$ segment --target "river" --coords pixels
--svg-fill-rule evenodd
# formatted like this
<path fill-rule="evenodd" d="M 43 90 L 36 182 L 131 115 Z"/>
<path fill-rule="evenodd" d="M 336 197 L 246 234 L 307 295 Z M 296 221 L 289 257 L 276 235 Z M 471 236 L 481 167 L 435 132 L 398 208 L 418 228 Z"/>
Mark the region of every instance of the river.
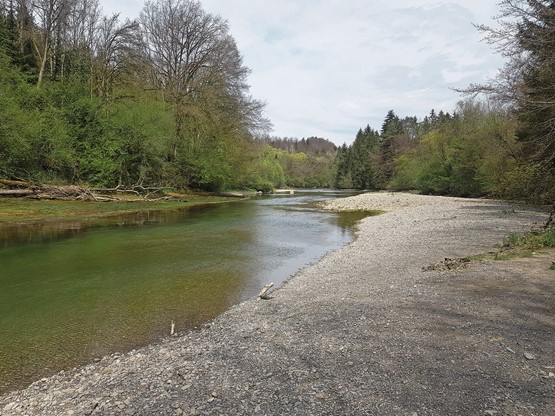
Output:
<path fill-rule="evenodd" d="M 0 245 L 0 392 L 24 386 L 34 380 L 117 351 L 127 351 L 169 335 L 171 322 L 175 322 L 176 331 L 187 331 L 212 319 L 239 302 L 256 296 L 265 284 L 273 282 L 278 286 L 300 269 L 352 240 L 354 223 L 362 215 L 336 214 L 317 209 L 317 202 L 348 195 L 338 191 L 301 191 L 291 195 L 263 196 L 244 201 L 163 213 L 149 212 L 131 217 L 114 218 L 100 226 L 84 227 L 61 223 L 55 227 L 31 228 L 7 234 Z"/>

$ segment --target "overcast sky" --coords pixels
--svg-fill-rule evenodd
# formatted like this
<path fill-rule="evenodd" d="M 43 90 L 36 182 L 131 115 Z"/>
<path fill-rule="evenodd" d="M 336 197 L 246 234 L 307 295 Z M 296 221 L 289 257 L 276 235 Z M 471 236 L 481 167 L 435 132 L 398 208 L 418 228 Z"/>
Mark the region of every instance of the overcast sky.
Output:
<path fill-rule="evenodd" d="M 283 137 L 324 137 L 339 144 L 352 142 L 358 129 L 367 125 L 379 130 L 387 111 L 392 109 L 400 116 L 415 116 L 422 118 L 432 109 L 452 112 L 461 97 L 450 89 L 484 81 L 493 76 L 502 65 L 502 61 L 482 39 L 472 23 L 494 24 L 492 17 L 499 12 L 496 1 L 472 0 L 452 1 L 416 0 L 201 0 L 204 9 L 227 20 L 245 63 L 252 71 L 249 80 L 252 96 L 267 103 L 266 113 L 274 125 L 273 135 Z M 124 17 L 138 18 L 144 0 L 101 0 L 105 14 L 120 12 Z"/>

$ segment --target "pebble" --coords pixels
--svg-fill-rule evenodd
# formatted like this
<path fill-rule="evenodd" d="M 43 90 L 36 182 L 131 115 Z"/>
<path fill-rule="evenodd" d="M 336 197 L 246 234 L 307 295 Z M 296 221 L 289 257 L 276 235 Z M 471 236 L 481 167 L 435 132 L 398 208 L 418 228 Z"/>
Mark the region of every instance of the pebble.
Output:
<path fill-rule="evenodd" d="M 528 352 L 524 352 L 524 357 L 528 360 L 534 360 L 535 358 L 535 356 L 531 353 Z"/>

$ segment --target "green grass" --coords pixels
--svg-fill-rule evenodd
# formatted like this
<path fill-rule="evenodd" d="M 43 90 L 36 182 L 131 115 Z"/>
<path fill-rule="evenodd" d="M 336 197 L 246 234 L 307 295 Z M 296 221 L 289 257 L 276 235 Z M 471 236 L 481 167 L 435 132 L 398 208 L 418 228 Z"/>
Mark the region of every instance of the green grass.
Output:
<path fill-rule="evenodd" d="M 226 202 L 236 200 L 236 198 L 190 194 L 183 200 L 150 201 L 138 200 L 133 200 L 118 202 L 99 202 L 44 200 L 33 200 L 18 198 L 0 198 L 0 224 L 13 224 L 36 223 L 52 221 L 91 220 L 144 211 L 176 210 L 195 206 Z"/>
<path fill-rule="evenodd" d="M 543 249 L 551 248 L 555 247 L 555 227 L 550 227 L 545 229 L 532 231 L 525 233 L 514 233 L 505 238 L 503 246 L 500 251 L 496 252 L 493 256 L 493 259 L 498 260 L 506 260 L 515 258 L 530 257 Z M 550 269 L 555 270 L 553 264 Z"/>
<path fill-rule="evenodd" d="M 551 227 L 540 231 L 533 231 L 526 233 L 511 234 L 505 239 L 504 246 L 532 250 L 536 250 L 544 248 L 555 247 L 555 227 Z"/>
<path fill-rule="evenodd" d="M 494 260 L 507 260 L 532 256 L 543 249 L 551 248 L 555 248 L 555 227 L 550 227 L 546 229 L 537 231 L 532 231 L 525 233 L 514 233 L 505 238 L 503 245 L 498 251 L 485 254 L 480 254 L 467 257 L 470 261 Z M 555 271 L 555 261 L 550 269 Z"/>

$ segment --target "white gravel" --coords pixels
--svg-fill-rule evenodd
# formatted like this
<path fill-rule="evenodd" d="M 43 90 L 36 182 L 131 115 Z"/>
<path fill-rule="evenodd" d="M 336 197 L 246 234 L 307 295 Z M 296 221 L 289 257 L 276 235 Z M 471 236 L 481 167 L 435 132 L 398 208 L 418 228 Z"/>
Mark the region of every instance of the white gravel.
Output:
<path fill-rule="evenodd" d="M 325 204 L 323 208 L 334 211 L 342 211 L 346 212 L 353 211 L 395 211 L 410 208 L 439 205 L 446 206 L 454 206 L 461 203 L 476 203 L 483 202 L 483 200 L 475 199 L 451 198 L 442 198 L 435 196 L 429 196 L 406 193 L 380 192 L 373 192 L 340 199 L 332 200 Z"/>

